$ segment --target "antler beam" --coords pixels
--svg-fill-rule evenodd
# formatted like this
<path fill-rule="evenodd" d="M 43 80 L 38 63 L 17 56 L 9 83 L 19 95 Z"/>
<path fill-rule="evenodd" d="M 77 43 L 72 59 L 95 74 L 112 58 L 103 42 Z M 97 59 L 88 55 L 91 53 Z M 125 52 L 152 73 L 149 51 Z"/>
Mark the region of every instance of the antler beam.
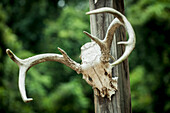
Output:
<path fill-rule="evenodd" d="M 80 72 L 81 74 L 81 68 L 79 63 L 77 63 L 70 58 L 66 53 L 65 51 L 59 48 L 58 47 L 59 51 L 63 54 L 62 55 L 49 53 L 45 54 L 42 54 L 27 58 L 28 59 L 21 59 L 16 56 L 10 49 L 7 49 L 6 52 L 11 59 L 19 66 L 19 88 L 22 98 L 24 102 L 28 102 L 34 100 L 31 98 L 27 98 L 25 88 L 25 81 L 26 73 L 29 69 L 30 68 L 35 65 L 46 61 L 54 61 L 62 63 L 74 70 L 79 74 Z"/>
<path fill-rule="evenodd" d="M 103 56 L 105 61 L 107 61 L 109 57 L 108 57 L 110 53 L 111 44 L 113 39 L 113 35 L 115 31 L 115 30 L 118 26 L 123 25 L 128 33 L 129 37 L 128 41 L 123 41 L 116 43 L 119 44 L 124 44 L 125 46 L 125 51 L 121 57 L 111 64 L 113 67 L 118 64 L 125 60 L 130 54 L 133 50 L 135 46 L 136 40 L 135 34 L 133 29 L 131 25 L 124 15 L 121 14 L 121 13 L 114 9 L 108 7 L 104 7 L 104 8 L 97 9 L 89 12 L 85 14 L 88 14 L 92 15 L 90 14 L 106 13 L 110 13 L 117 17 L 119 19 L 114 19 L 110 25 L 108 29 L 104 40 L 103 41 L 104 45 L 105 44 L 108 51 L 106 53 L 105 51 Z M 106 48 L 102 47 L 101 46 L 101 51 Z"/>

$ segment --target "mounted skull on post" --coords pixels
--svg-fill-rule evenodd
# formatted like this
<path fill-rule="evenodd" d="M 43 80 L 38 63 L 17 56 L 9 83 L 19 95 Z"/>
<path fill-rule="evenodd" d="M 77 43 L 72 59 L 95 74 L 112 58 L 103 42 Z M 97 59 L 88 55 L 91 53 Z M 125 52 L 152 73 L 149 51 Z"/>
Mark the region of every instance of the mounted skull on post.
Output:
<path fill-rule="evenodd" d="M 106 7 L 105 7 L 88 12 L 87 14 L 108 13 L 114 14 L 113 15 L 118 18 L 116 18 L 112 21 L 106 33 L 104 40 L 101 40 L 97 38 L 86 32 L 83 32 L 94 41 L 87 43 L 81 47 L 81 55 L 82 63 L 80 64 L 76 62 L 69 57 L 64 50 L 58 48 L 62 55 L 50 53 L 37 55 L 26 59 L 21 59 L 16 56 L 11 50 L 7 49 L 6 51 L 8 55 L 19 67 L 19 88 L 23 101 L 26 102 L 33 100 L 32 98 L 27 98 L 25 88 L 25 79 L 26 73 L 29 69 L 30 68 L 35 65 L 46 61 L 56 61 L 64 64 L 74 70 L 79 74 L 82 73 L 83 75 L 83 79 L 85 79 L 88 84 L 92 86 L 95 91 L 95 95 L 97 95 L 103 97 L 107 96 L 111 101 L 111 96 L 114 94 L 117 89 L 117 81 L 118 77 L 112 77 L 112 67 L 113 67 L 118 64 L 125 60 L 130 54 L 134 48 L 135 46 L 136 40 L 134 31 L 131 25 L 124 15 L 114 9 Z M 125 51 L 121 57 L 113 62 L 114 63 L 109 63 L 110 58 L 115 59 L 111 56 L 110 51 L 112 42 L 115 31 L 119 26 L 124 26 L 127 32 L 128 32 L 129 38 L 127 42 L 123 41 L 116 43 L 119 44 L 124 44 L 125 46 Z"/>

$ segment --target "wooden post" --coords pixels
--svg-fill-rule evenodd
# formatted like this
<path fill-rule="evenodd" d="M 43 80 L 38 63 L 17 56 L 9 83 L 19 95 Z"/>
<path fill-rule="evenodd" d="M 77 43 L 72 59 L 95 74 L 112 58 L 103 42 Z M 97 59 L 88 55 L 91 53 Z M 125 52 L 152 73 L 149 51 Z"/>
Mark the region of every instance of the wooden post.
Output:
<path fill-rule="evenodd" d="M 131 113 L 131 99 L 130 88 L 129 71 L 128 62 L 126 59 L 124 62 L 113 68 L 113 75 L 111 76 L 115 76 L 119 77 L 118 82 L 118 90 L 114 96 L 113 94 L 111 101 L 107 98 L 104 98 L 94 95 L 95 113 Z M 103 39 L 106 33 L 106 31 L 109 25 L 113 19 L 114 17 L 110 14 L 105 13 L 103 14 L 90 15 L 91 34 L 101 39 Z M 95 1 L 97 0 L 89 0 L 89 2 L 90 10 L 99 9 L 97 8 L 106 7 L 110 7 L 115 9 L 124 14 L 124 4 L 123 0 L 98 0 L 96 4 Z M 119 46 L 115 43 L 121 40 L 126 40 L 125 29 L 122 27 L 120 27 L 117 31 L 114 37 L 114 38 L 111 51 L 112 55 L 117 59 L 118 58 L 123 54 L 124 50 L 124 46 L 123 45 L 119 45 Z"/>

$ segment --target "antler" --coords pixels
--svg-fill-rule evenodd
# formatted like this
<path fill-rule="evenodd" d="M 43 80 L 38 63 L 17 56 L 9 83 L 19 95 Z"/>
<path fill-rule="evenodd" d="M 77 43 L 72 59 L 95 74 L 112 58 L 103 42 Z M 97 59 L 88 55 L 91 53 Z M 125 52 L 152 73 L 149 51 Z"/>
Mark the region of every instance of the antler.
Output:
<path fill-rule="evenodd" d="M 108 60 L 110 57 L 110 52 L 111 44 L 113 39 L 113 35 L 115 31 L 118 26 L 123 25 L 128 33 L 129 37 L 128 41 L 127 42 L 123 41 L 116 43 L 119 44 L 124 44 L 125 46 L 125 51 L 121 57 L 110 65 L 114 66 L 120 63 L 128 57 L 134 48 L 135 47 L 136 39 L 134 31 L 131 25 L 124 15 L 123 15 L 119 12 L 116 10 L 111 8 L 105 7 L 106 8 L 102 8 L 91 11 L 86 13 L 86 14 L 90 14 L 105 13 L 110 13 L 117 17 L 117 18 L 114 19 L 108 28 L 107 32 L 106 33 L 105 39 L 103 40 L 98 39 L 90 34 L 89 34 L 85 32 L 85 34 L 86 34 L 94 41 L 100 46 L 102 54 L 102 59 L 100 60 L 104 61 L 108 61 Z"/>
<path fill-rule="evenodd" d="M 122 25 L 122 24 L 116 17 L 111 23 L 108 28 L 106 34 L 105 40 L 101 40 L 98 38 L 90 34 L 85 31 L 84 32 L 86 35 L 94 41 L 100 46 L 102 55 L 101 60 L 104 62 L 108 62 L 110 58 L 111 54 L 110 56 L 110 51 L 113 38 L 113 35 L 117 27 L 120 27 L 118 26 Z"/>
<path fill-rule="evenodd" d="M 77 63 L 70 58 L 66 53 L 65 51 L 59 48 L 58 47 L 59 51 L 63 54 L 62 55 L 49 53 L 45 54 L 42 54 L 27 58 L 28 59 L 21 59 L 16 56 L 10 49 L 7 49 L 6 52 L 11 59 L 19 66 L 19 88 L 22 98 L 24 102 L 28 102 L 34 100 L 31 98 L 27 98 L 25 88 L 25 79 L 26 73 L 29 69 L 30 68 L 35 65 L 46 61 L 56 61 L 62 63 L 76 71 L 78 74 L 81 73 L 81 68 L 79 63 Z"/>

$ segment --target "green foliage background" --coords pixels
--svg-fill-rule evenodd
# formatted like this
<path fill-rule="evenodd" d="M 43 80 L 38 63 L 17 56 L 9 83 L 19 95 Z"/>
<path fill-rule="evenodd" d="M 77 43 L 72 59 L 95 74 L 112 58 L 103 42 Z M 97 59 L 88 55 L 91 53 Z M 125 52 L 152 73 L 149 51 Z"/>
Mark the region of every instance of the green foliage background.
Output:
<path fill-rule="evenodd" d="M 15 54 L 21 58 L 26 58 L 38 54 L 50 52 L 55 53 L 59 53 L 56 47 L 60 47 L 66 51 L 70 57 L 78 62 L 81 62 L 79 58 L 80 52 L 80 48 L 85 42 L 91 41 L 81 32 L 85 30 L 90 31 L 89 16 L 85 15 L 88 10 L 88 0 L 55 0 L 51 1 L 47 0 L 1 0 L 0 3 L 0 112 L 5 113 L 42 113 L 40 112 L 49 113 L 87 113 L 94 112 L 93 103 L 93 92 L 91 87 L 82 79 L 82 75 L 78 75 L 69 68 L 59 63 L 53 62 L 48 62 L 36 65 L 29 70 L 27 74 L 26 87 L 29 97 L 33 97 L 35 99 L 30 103 L 24 103 L 21 99 L 19 92 L 17 83 L 18 73 L 18 68 L 16 64 L 8 58 L 5 52 L 6 48 L 10 48 Z M 170 43 L 168 42 L 170 27 L 170 2 L 167 0 L 129 0 L 125 2 L 125 8 L 126 16 L 132 24 L 136 33 L 137 41 L 136 47 L 135 49 L 129 58 L 132 102 L 132 108 L 134 113 L 168 113 L 170 110 L 170 58 Z"/>

